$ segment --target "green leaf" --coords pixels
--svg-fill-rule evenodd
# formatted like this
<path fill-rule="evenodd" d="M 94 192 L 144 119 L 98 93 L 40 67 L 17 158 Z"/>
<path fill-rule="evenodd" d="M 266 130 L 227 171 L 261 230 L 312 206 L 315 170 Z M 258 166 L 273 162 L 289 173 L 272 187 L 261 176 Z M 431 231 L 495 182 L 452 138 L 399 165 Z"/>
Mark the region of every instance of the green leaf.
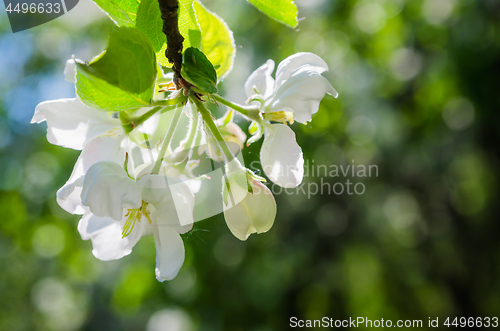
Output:
<path fill-rule="evenodd" d="M 164 51 L 161 55 L 157 53 L 162 49 L 166 42 L 166 35 L 162 32 L 163 22 L 159 8 L 158 0 L 142 0 L 137 11 L 137 15 L 136 28 L 143 32 L 147 36 L 148 36 L 152 43 L 158 59 L 162 57 L 165 58 Z"/>
<path fill-rule="evenodd" d="M 151 105 L 150 101 L 146 102 L 147 98 L 151 99 L 152 89 L 143 93 L 138 96 L 120 89 L 120 88 L 110 84 L 105 81 L 90 74 L 86 70 L 82 70 L 82 67 L 86 66 L 85 64 L 77 63 L 76 92 L 81 101 L 87 105 L 104 111 L 115 111 L 132 110 Z"/>
<path fill-rule="evenodd" d="M 117 28 L 111 31 L 107 49 L 88 64 L 77 63 L 77 92 L 82 101 L 89 105 L 107 110 L 117 111 L 127 109 L 134 109 L 150 104 L 152 99 L 157 70 L 154 51 L 151 41 L 141 32 L 134 28 Z"/>
<path fill-rule="evenodd" d="M 149 37 L 152 42 L 159 64 L 166 67 L 172 67 L 165 56 L 165 51 L 167 47 L 165 34 L 162 32 L 163 24 L 161 17 L 161 13 L 159 9 L 158 0 L 142 0 L 137 11 L 137 16 L 136 27 Z M 201 33 L 193 7 L 193 0 L 179 0 L 179 30 L 181 34 L 185 39 L 183 45 L 183 50 L 192 47 L 201 48 Z"/>
<path fill-rule="evenodd" d="M 136 20 L 136 15 L 139 5 L 139 1 L 135 0 L 93 0 L 102 10 L 106 12 L 111 19 L 119 26 L 126 27 L 134 27 Z"/>
<path fill-rule="evenodd" d="M 230 71 L 232 69 L 234 57 L 236 53 L 234 40 L 232 32 L 224 21 L 214 13 L 208 10 L 200 1 L 196 0 L 193 4 L 202 35 L 201 45 L 201 49 L 216 69 L 219 79 L 223 79 Z"/>
<path fill-rule="evenodd" d="M 151 42 L 143 33 L 136 29 L 132 28 L 114 28 L 111 32 L 107 48 L 101 55 L 91 61 L 88 66 L 82 66 L 81 69 L 118 87 L 126 91 L 136 94 L 140 94 L 149 89 L 154 84 L 156 76 L 156 71 L 155 54 Z"/>
<path fill-rule="evenodd" d="M 203 53 L 194 47 L 189 47 L 183 54 L 183 60 L 181 72 L 182 77 L 198 88 L 209 93 L 217 93 L 216 83 L 217 85 L 217 74 L 212 64 Z"/>
<path fill-rule="evenodd" d="M 195 12 L 193 6 L 194 0 L 179 0 L 179 24 L 178 22 L 180 33 L 184 36 L 185 40 L 183 46 L 185 51 L 190 47 L 200 48 L 201 44 L 201 32 L 197 21 Z"/>
<path fill-rule="evenodd" d="M 298 9 L 293 0 L 247 0 L 268 16 L 276 20 L 293 28 L 298 25 Z"/>

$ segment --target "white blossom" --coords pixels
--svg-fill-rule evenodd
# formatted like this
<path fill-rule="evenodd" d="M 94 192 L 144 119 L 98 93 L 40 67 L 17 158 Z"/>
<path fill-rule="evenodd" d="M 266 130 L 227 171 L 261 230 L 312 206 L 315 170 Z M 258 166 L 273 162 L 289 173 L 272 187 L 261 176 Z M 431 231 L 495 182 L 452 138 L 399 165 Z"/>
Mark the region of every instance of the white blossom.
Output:
<path fill-rule="evenodd" d="M 303 123 L 311 121 L 312 115 L 318 111 L 320 102 L 327 93 L 337 98 L 338 94 L 326 78 L 320 74 L 328 70 L 327 64 L 317 55 L 310 53 L 297 53 L 283 60 L 278 66 L 276 74 L 276 81 L 271 77 L 275 64 L 271 59 L 251 74 L 245 84 L 246 93 L 252 103 L 260 103 L 264 112 L 264 138 L 264 142 L 260 153 L 262 166 L 264 171 L 271 181 L 285 188 L 291 188 L 296 187 L 302 182 L 304 161 L 302 151 L 296 141 L 295 134 L 286 124 L 296 121 Z M 270 121 L 284 123 L 282 124 L 271 124 Z"/>
<path fill-rule="evenodd" d="M 226 165 L 226 175 L 224 176 L 223 191 L 223 206 L 225 221 L 233 235 L 244 242 L 251 234 L 256 233 L 260 234 L 269 231 L 273 224 L 276 216 L 277 209 L 275 200 L 270 190 L 258 179 L 246 169 L 242 167 L 237 159 L 234 159 Z"/>
<path fill-rule="evenodd" d="M 83 239 L 92 241 L 94 255 L 101 260 L 109 260 L 118 259 L 131 253 L 133 247 L 142 236 L 149 235 L 154 235 L 157 256 L 156 276 L 159 281 L 174 279 L 183 264 L 185 254 L 184 247 L 180 234 L 187 232 L 192 228 L 193 220 L 194 196 L 187 185 L 176 178 L 159 175 L 144 175 L 137 180 L 131 179 L 120 165 L 112 162 L 99 162 L 90 167 L 85 176 L 82 192 L 82 202 L 89 209 L 82 218 L 78 228 Z"/>
<path fill-rule="evenodd" d="M 91 166 L 97 162 L 104 161 L 123 163 L 125 159 L 125 152 L 134 150 L 141 154 L 134 153 L 134 156 L 145 156 L 151 159 L 146 150 L 133 147 L 137 146 L 132 143 L 126 134 L 119 119 L 111 116 L 107 112 L 84 105 L 77 97 L 70 99 L 62 99 L 43 102 L 37 105 L 31 123 L 47 122 L 47 140 L 53 144 L 82 151 L 67 182 L 57 193 L 57 201 L 63 209 L 73 214 L 84 214 L 84 209 L 79 198 L 83 181 L 83 176 Z M 138 130 L 147 133 L 154 130 L 158 124 L 158 115 L 148 119 Z M 149 151 L 154 154 L 154 150 Z"/>
<path fill-rule="evenodd" d="M 64 147 L 78 150 L 82 150 L 85 145 L 92 140 L 97 137 L 107 133 L 110 136 L 113 132 L 117 135 L 121 133 L 121 121 L 108 115 L 108 113 L 85 105 L 76 97 L 71 99 L 62 99 L 43 102 L 37 105 L 31 123 L 36 123 L 47 122 L 47 139 L 50 143 Z"/>

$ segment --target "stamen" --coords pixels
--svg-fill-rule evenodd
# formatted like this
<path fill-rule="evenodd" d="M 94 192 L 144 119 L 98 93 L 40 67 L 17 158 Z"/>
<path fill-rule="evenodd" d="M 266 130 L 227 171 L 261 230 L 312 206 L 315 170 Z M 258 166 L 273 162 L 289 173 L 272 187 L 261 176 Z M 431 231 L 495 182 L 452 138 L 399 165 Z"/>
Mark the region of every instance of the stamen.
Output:
<path fill-rule="evenodd" d="M 152 224 L 152 221 L 149 214 L 150 214 L 148 210 L 147 212 L 147 209 L 143 209 L 142 212 L 142 213 L 146 218 L 148 220 L 149 224 Z"/>
<path fill-rule="evenodd" d="M 152 224 L 152 220 L 151 220 L 149 211 L 147 210 L 148 205 L 149 204 L 143 201 L 142 203 L 141 210 L 143 216 L 145 216 L 149 223 L 150 224 Z"/>
<path fill-rule="evenodd" d="M 141 216 L 139 212 L 140 208 L 139 209 L 135 209 L 129 210 L 129 215 L 125 224 L 124 225 L 122 232 L 122 238 L 124 238 L 128 236 L 132 232 L 135 225 L 135 223 L 139 215 L 139 220 Z"/>
<path fill-rule="evenodd" d="M 147 209 L 148 203 L 142 201 L 141 207 L 134 209 L 128 209 L 128 211 L 125 215 L 125 217 L 128 217 L 123 227 L 122 234 L 122 238 L 124 238 L 128 236 L 133 231 L 136 222 L 140 222 L 143 215 L 145 217 L 151 225 L 152 221 L 150 217 L 149 212 Z"/>
<path fill-rule="evenodd" d="M 274 112 L 266 113 L 265 115 L 265 119 L 271 121 L 280 122 L 284 124 L 290 124 L 290 125 L 294 123 L 294 117 L 292 112 L 284 111 L 280 111 L 278 112 Z"/>

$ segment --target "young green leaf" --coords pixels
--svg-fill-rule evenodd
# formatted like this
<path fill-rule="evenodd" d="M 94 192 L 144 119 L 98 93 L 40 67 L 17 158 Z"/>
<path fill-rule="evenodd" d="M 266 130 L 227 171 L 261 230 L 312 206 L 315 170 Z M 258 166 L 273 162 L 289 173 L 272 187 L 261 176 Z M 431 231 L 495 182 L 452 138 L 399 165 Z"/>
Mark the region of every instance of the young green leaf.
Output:
<path fill-rule="evenodd" d="M 268 16 L 276 20 L 293 28 L 298 25 L 298 9 L 293 0 L 247 0 Z"/>
<path fill-rule="evenodd" d="M 224 21 L 214 13 L 208 10 L 200 1 L 196 0 L 193 4 L 198 22 L 202 33 L 201 48 L 204 53 L 212 64 L 216 67 L 217 75 L 219 79 L 223 79 L 228 74 L 232 68 L 234 57 L 236 53 L 234 40 L 232 32 Z"/>
<path fill-rule="evenodd" d="M 134 27 L 136 20 L 136 15 L 139 5 L 139 0 L 93 0 L 101 9 L 107 13 L 110 18 L 114 21 L 116 25 L 124 27 Z"/>
<path fill-rule="evenodd" d="M 88 64 L 77 63 L 77 92 L 80 98 L 86 103 L 107 110 L 111 106 L 115 111 L 120 110 L 137 108 L 151 103 L 157 70 L 154 51 L 151 41 L 141 32 L 134 28 L 115 28 L 111 32 L 107 49 Z"/>
<path fill-rule="evenodd" d="M 166 67 L 172 67 L 165 56 L 165 51 L 167 47 L 165 34 L 162 32 L 163 24 L 158 4 L 158 0 L 142 0 L 139 6 L 137 13 L 136 27 L 149 37 L 152 42 L 159 64 Z M 185 39 L 183 45 L 183 50 L 192 47 L 200 48 L 201 44 L 201 33 L 193 7 L 193 0 L 179 0 L 179 30 L 181 34 Z"/>
<path fill-rule="evenodd" d="M 138 30 L 133 28 L 114 28 L 111 32 L 107 48 L 101 55 L 91 61 L 88 66 L 81 66 L 81 69 L 86 71 L 90 74 L 106 81 L 110 84 L 118 87 L 125 91 L 135 94 L 140 94 L 149 89 L 154 84 L 156 76 L 156 67 L 154 50 L 150 40 L 144 34 Z"/>
<path fill-rule="evenodd" d="M 195 12 L 193 6 L 194 0 L 179 0 L 179 27 L 180 33 L 184 36 L 185 40 L 183 46 L 185 50 L 191 47 L 200 48 L 201 44 L 201 33 L 200 28 L 197 21 Z"/>
<path fill-rule="evenodd" d="M 145 106 L 149 106 L 151 102 L 151 97 L 153 92 L 152 88 L 138 95 L 134 95 L 106 82 L 106 81 L 90 74 L 84 68 L 86 64 L 77 63 L 76 92 L 81 101 L 87 105 L 104 111 L 113 111 L 134 110 Z"/>
<path fill-rule="evenodd" d="M 181 72 L 182 77 L 190 83 L 200 89 L 209 93 L 217 93 L 216 83 L 217 85 L 217 74 L 212 64 L 203 53 L 194 47 L 189 47 L 183 54 L 183 60 Z"/>
<path fill-rule="evenodd" d="M 155 53 L 157 54 L 157 58 L 165 57 L 164 53 L 162 54 L 158 54 L 165 44 L 166 42 L 166 35 L 162 32 L 163 22 L 159 8 L 158 0 L 142 0 L 138 7 L 136 24 L 136 28 L 143 32 L 151 41 L 153 45 Z"/>

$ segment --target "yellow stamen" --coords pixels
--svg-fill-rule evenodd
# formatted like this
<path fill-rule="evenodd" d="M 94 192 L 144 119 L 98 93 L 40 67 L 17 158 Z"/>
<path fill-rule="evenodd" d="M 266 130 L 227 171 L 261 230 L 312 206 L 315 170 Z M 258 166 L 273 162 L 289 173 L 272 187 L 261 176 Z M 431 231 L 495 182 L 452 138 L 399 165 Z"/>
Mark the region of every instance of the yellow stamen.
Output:
<path fill-rule="evenodd" d="M 294 122 L 294 117 L 292 112 L 284 111 L 277 111 L 279 112 L 274 112 L 266 113 L 265 115 L 265 119 L 271 121 L 280 122 L 284 124 L 293 124 Z"/>
<path fill-rule="evenodd" d="M 147 203 L 143 201 L 142 204 L 141 208 L 142 210 L 142 215 L 145 216 L 149 223 L 150 224 L 152 224 L 152 220 L 151 220 L 149 211 L 147 209 L 148 203 Z"/>
<path fill-rule="evenodd" d="M 146 218 L 148 220 L 149 224 L 152 224 L 152 221 L 149 214 L 149 210 L 148 212 L 145 208 L 142 212 L 143 214 Z"/>
<path fill-rule="evenodd" d="M 128 217 L 126 222 L 123 227 L 122 234 L 122 238 L 124 238 L 128 236 L 133 231 L 136 221 L 140 223 L 142 216 L 146 217 L 146 218 L 151 225 L 152 221 L 150 217 L 149 212 L 147 209 L 148 203 L 142 201 L 142 203 L 141 207 L 134 209 L 128 209 L 127 214 L 126 212 L 125 217 Z"/>
<path fill-rule="evenodd" d="M 128 215 L 129 215 L 125 224 L 124 225 L 122 232 L 122 238 L 124 238 L 128 236 L 133 231 L 136 221 L 140 221 L 141 216 L 139 212 L 141 208 L 136 209 L 128 210 Z"/>

